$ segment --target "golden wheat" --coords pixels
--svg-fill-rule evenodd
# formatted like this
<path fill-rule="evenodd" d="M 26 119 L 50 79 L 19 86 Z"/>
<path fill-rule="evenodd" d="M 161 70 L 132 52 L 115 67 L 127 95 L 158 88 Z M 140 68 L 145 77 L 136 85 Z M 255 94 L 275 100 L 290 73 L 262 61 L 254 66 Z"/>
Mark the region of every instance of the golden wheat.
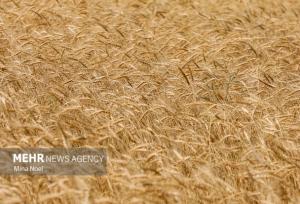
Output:
<path fill-rule="evenodd" d="M 284 1 L 276 0 L 207 1 L 203 0 L 101 0 L 0 0 L 0 147 L 104 147 L 108 154 L 108 174 L 102 177 L 86 176 L 0 176 L 0 203 L 175 203 L 254 203 L 283 203 L 300 204 L 300 78 L 300 2 L 291 0 Z"/>

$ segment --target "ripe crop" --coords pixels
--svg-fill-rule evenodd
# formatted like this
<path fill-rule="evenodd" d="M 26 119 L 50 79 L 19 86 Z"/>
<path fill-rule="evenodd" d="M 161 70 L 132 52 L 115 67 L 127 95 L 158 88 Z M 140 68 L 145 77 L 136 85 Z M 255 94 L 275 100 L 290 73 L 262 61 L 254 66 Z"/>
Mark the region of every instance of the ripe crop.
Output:
<path fill-rule="evenodd" d="M 108 154 L 107 175 L 99 177 L 85 176 L 0 176 L 0 203 L 182 203 L 275 204 L 283 203 L 300 204 L 300 78 L 300 2 L 291 0 L 284 1 L 274 0 L 206 1 L 202 0 L 42 0 L 0 0 L 0 147 L 104 147 Z"/>

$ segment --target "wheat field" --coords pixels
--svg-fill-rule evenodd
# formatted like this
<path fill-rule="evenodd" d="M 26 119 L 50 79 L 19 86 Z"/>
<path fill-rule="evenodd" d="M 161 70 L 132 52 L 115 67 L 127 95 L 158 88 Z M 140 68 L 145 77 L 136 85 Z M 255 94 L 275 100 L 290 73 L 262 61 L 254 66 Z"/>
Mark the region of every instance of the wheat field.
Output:
<path fill-rule="evenodd" d="M 300 1 L 292 0 L 210 0 L 0 0 L 0 147 L 104 147 L 108 155 L 107 175 L 99 176 L 0 176 L 0 204 L 20 203 L 39 204 L 135 203 L 236 204 L 300 204 Z"/>

